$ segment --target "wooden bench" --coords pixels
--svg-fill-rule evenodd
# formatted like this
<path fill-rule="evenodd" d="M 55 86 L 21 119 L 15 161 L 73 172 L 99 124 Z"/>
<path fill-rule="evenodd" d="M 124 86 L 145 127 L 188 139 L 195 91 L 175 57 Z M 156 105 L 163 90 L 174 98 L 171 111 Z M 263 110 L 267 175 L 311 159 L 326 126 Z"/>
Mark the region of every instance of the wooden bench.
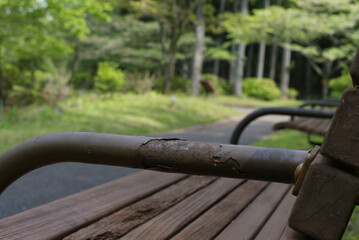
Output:
<path fill-rule="evenodd" d="M 324 137 L 330 126 L 332 119 L 330 118 L 305 117 L 304 117 L 291 117 L 290 121 L 285 121 L 277 123 L 271 128 L 275 131 L 286 129 L 294 129 L 308 134 L 308 142 L 315 144 L 320 144 L 320 143 L 312 141 L 310 137 L 312 134 L 322 136 Z M 334 108 L 338 105 L 339 101 L 338 99 L 329 99 L 327 100 L 319 100 L 307 102 L 298 107 L 301 109 L 310 106 L 312 110 L 318 107 L 322 109 Z"/>
<path fill-rule="evenodd" d="M 4 219 L 0 220 L 0 239 L 119 239 L 223 239 L 261 239 L 266 240 L 291 239 L 290 234 L 297 234 L 286 225 L 295 197 L 291 195 L 290 185 L 286 184 L 264 182 L 202 176 L 192 176 L 181 174 L 160 173 L 146 170 L 134 174 L 35 208 Z"/>
<path fill-rule="evenodd" d="M 308 134 L 308 141 L 313 144 L 319 144 L 311 140 L 310 137 L 313 134 L 317 135 L 324 136 L 328 130 L 332 120 L 335 110 L 322 107 L 334 107 L 338 105 L 339 100 L 323 101 L 319 100 L 317 101 L 308 102 L 302 105 L 297 108 L 282 108 L 278 107 L 266 108 L 261 108 L 251 113 L 239 122 L 232 134 L 230 141 L 231 144 L 238 144 L 240 138 L 243 132 L 247 126 L 258 118 L 267 115 L 282 115 L 290 117 L 289 120 L 277 123 L 271 128 L 275 131 L 283 129 L 295 129 L 304 132 Z M 312 109 L 305 109 L 306 106 L 312 106 Z M 319 105 L 322 109 L 314 109 Z"/>

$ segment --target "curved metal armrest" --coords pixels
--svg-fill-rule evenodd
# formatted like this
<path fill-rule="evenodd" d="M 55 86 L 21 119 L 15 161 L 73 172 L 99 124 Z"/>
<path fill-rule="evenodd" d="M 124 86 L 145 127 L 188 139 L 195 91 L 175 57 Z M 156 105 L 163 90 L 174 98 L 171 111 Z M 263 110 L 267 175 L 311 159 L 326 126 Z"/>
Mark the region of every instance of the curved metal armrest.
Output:
<path fill-rule="evenodd" d="M 255 111 L 251 113 L 241 120 L 237 125 L 232 133 L 230 140 L 231 145 L 232 144 L 238 144 L 239 140 L 240 137 L 245 128 L 253 121 L 261 116 L 274 114 L 275 115 L 300 116 L 305 117 L 328 118 L 332 118 L 335 112 L 336 111 L 330 110 L 316 110 L 312 109 L 294 108 L 281 108 L 277 107 L 279 108 L 262 108 Z"/>
<path fill-rule="evenodd" d="M 11 149 L 0 156 L 0 194 L 10 184 L 18 178 L 30 171 L 43 166 L 60 162 L 77 162 L 139 168 L 161 171 L 201 175 L 207 175 L 281 182 L 293 183 L 296 168 L 306 157 L 307 151 L 247 146 L 237 146 L 225 144 L 194 142 L 172 138 L 168 139 L 93 133 L 70 132 L 68 133 L 58 133 L 50 134 L 31 139 Z"/>

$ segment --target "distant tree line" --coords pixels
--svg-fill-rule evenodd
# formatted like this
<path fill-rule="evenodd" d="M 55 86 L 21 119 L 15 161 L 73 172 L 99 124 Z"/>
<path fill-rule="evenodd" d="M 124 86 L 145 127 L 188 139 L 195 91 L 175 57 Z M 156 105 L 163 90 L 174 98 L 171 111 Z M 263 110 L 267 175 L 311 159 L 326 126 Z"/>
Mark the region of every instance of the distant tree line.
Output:
<path fill-rule="evenodd" d="M 285 97 L 296 95 L 296 90 L 304 97 L 329 97 L 329 87 L 346 84 L 349 64 L 359 43 L 358 23 L 359 19 L 359 0 L 345 0 L 140 0 L 126 1 L 104 0 L 0 0 L 0 97 L 2 104 L 27 104 L 36 101 L 54 104 L 70 95 L 72 91 L 93 90 L 101 92 L 128 91 L 139 93 L 155 90 L 164 92 L 179 91 L 191 93 L 196 95 L 200 94 L 200 80 L 209 80 L 222 93 L 240 95 L 247 94 L 244 88 L 268 85 L 265 81 L 275 81 L 280 89 L 280 96 Z M 328 83 L 331 78 L 335 78 L 335 84 Z"/>

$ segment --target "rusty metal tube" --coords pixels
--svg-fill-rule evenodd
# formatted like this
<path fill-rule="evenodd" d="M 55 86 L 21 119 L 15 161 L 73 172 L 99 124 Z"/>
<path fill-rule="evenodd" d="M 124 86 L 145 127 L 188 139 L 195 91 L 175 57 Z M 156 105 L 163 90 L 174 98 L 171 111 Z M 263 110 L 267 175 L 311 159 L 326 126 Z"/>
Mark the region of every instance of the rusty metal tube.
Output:
<path fill-rule="evenodd" d="M 177 139 L 161 139 L 155 138 L 94 133 L 70 132 L 68 133 L 57 133 L 45 135 L 29 140 L 11 149 L 0 156 L 0 193 L 4 191 L 7 186 L 26 173 L 42 166 L 62 162 L 77 162 L 139 168 L 169 172 L 186 173 L 200 175 L 208 175 L 237 178 L 253 179 L 288 183 L 293 183 L 295 169 L 305 158 L 308 152 L 304 151 L 234 145 L 193 142 Z"/>

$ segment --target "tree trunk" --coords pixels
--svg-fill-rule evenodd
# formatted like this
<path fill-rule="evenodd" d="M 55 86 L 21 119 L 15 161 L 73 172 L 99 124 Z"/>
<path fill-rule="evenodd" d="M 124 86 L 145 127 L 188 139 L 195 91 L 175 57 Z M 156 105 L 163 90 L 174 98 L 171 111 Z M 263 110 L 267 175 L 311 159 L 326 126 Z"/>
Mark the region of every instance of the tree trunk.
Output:
<path fill-rule="evenodd" d="M 235 96 L 241 97 L 242 95 L 242 86 L 244 65 L 245 51 L 245 47 L 246 47 L 245 43 L 241 43 L 238 48 L 236 66 L 235 71 L 234 92 Z M 243 0 L 241 4 L 241 11 L 242 15 L 245 19 L 248 13 L 248 0 Z"/>
<path fill-rule="evenodd" d="M 3 79 L 3 74 L 2 70 L 1 57 L 0 59 L 0 109 L 3 109 L 3 106 L 5 106 L 5 95 Z"/>
<path fill-rule="evenodd" d="M 311 91 L 312 69 L 311 65 L 307 57 L 306 69 L 305 82 L 306 82 L 305 86 L 305 90 L 306 100 L 309 100 L 310 99 Z"/>
<path fill-rule="evenodd" d="M 259 47 L 259 53 L 257 69 L 257 78 L 261 79 L 262 77 L 263 79 L 264 67 L 265 59 L 266 43 L 264 39 L 263 38 L 260 42 Z M 264 8 L 267 8 L 269 6 L 270 2 L 270 0 L 264 0 Z"/>
<path fill-rule="evenodd" d="M 200 83 L 202 70 L 203 58 L 204 39 L 205 33 L 205 19 L 204 15 L 205 9 L 205 1 L 201 1 L 203 2 L 198 3 L 196 10 L 197 21 L 196 32 L 196 39 L 194 57 L 193 63 L 192 82 L 192 95 L 196 95 L 195 96 L 199 95 L 200 91 Z"/>
<path fill-rule="evenodd" d="M 171 89 L 171 85 L 170 82 L 173 77 L 174 77 L 175 69 L 175 62 L 176 64 L 175 54 L 176 50 L 174 49 L 170 49 L 169 55 L 168 57 L 168 61 L 165 65 L 164 85 L 164 92 L 165 94 L 169 94 Z"/>
<path fill-rule="evenodd" d="M 252 66 L 254 51 L 254 45 L 252 44 L 248 46 L 249 50 L 248 51 L 248 57 L 246 63 L 246 73 L 245 77 L 248 78 L 252 76 Z"/>
<path fill-rule="evenodd" d="M 329 93 L 328 88 L 328 80 L 327 78 L 323 78 L 322 81 L 322 97 L 323 99 L 327 99 L 328 97 L 328 91 Z"/>
<path fill-rule="evenodd" d="M 257 78 L 262 79 L 263 77 L 264 66 L 265 56 L 266 43 L 265 40 L 261 40 L 259 46 L 259 52 L 257 70 Z"/>
<path fill-rule="evenodd" d="M 329 78 L 330 78 L 332 66 L 333 65 L 333 61 L 327 61 L 323 63 L 322 78 L 322 97 L 323 99 L 327 99 L 329 94 L 328 83 Z"/>
<path fill-rule="evenodd" d="M 281 96 L 286 99 L 289 86 L 290 72 L 291 52 L 289 45 L 290 45 L 290 40 L 286 40 L 284 48 L 282 63 L 281 74 L 280 84 Z"/>
<path fill-rule="evenodd" d="M 4 85 L 3 80 L 2 63 L 2 48 L 0 44 L 0 109 L 3 109 L 3 106 L 5 106 L 5 102 Z M 1 40 L 0 43 L 1 45 Z"/>
<path fill-rule="evenodd" d="M 215 59 L 214 61 L 213 72 L 214 75 L 219 76 L 220 59 L 219 61 L 219 59 Z M 226 0 L 221 0 L 220 3 L 219 11 L 219 15 L 222 15 L 225 9 Z M 222 41 L 222 36 L 219 36 L 218 40 L 217 38 L 216 46 L 219 47 L 221 45 Z"/>
<path fill-rule="evenodd" d="M 235 71 L 236 61 L 238 61 L 233 59 L 231 60 L 230 61 L 230 70 L 229 74 L 230 84 L 233 85 L 235 80 Z M 231 44 L 231 54 L 234 55 L 236 54 L 238 47 L 238 45 L 237 44 L 233 44 L 232 46 Z"/>
<path fill-rule="evenodd" d="M 275 79 L 276 71 L 277 58 L 278 50 L 278 44 L 276 43 L 275 42 L 272 46 L 271 56 L 270 65 L 270 71 L 269 78 L 274 80 Z"/>
<path fill-rule="evenodd" d="M 235 67 L 237 65 L 236 61 L 238 60 L 231 60 L 230 63 L 230 71 L 229 75 L 230 79 L 230 84 L 233 85 L 235 81 L 236 70 Z M 239 47 L 239 45 L 237 44 L 233 44 L 231 47 L 231 54 L 233 54 L 234 55 L 237 51 Z M 236 13 L 238 9 L 239 1 L 240 0 L 235 0 L 233 6 L 233 13 Z"/>
<path fill-rule="evenodd" d="M 234 94 L 239 97 L 243 96 L 242 95 L 242 87 L 244 63 L 245 51 L 246 45 L 243 43 L 242 42 L 239 46 L 238 51 L 238 58 L 236 62 L 236 76 L 234 84 Z M 243 0 L 246 1 L 248 0 Z"/>
<path fill-rule="evenodd" d="M 74 77 L 78 71 L 80 63 L 80 42 L 79 38 L 76 38 L 75 42 L 76 40 L 74 51 L 74 57 L 72 69 L 71 77 Z"/>

